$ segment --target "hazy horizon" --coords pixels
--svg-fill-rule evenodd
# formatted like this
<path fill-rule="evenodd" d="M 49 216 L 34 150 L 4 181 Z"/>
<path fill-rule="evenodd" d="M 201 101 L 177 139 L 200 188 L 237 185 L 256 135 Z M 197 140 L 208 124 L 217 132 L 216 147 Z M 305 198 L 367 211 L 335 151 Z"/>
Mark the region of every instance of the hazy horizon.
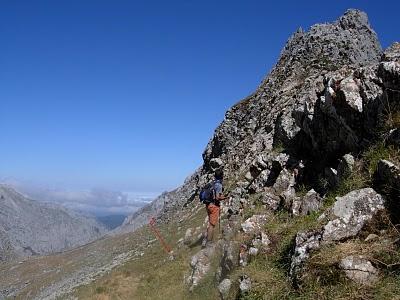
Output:
<path fill-rule="evenodd" d="M 50 202 L 59 204 L 67 208 L 87 214 L 98 216 L 117 215 L 129 215 L 150 202 L 163 192 L 136 191 L 108 189 L 101 187 L 84 188 L 60 187 L 43 184 L 39 185 L 29 182 L 0 178 L 0 184 L 6 184 L 31 199 L 43 202 Z"/>

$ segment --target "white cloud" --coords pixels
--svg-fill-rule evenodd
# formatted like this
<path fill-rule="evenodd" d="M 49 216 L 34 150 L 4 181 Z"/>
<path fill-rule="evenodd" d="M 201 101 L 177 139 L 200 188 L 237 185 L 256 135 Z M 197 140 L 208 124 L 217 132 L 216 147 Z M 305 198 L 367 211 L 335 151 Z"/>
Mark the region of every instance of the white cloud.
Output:
<path fill-rule="evenodd" d="M 150 202 L 157 197 L 158 193 L 152 193 L 125 191 L 126 192 L 115 191 L 99 188 L 94 188 L 90 190 L 83 190 L 79 191 L 75 190 L 59 189 L 54 189 L 25 184 L 15 181 L 7 183 L 26 195 L 30 198 L 40 201 L 51 202 L 55 202 L 71 209 L 97 215 L 118 214 L 123 214 L 128 215 Z"/>

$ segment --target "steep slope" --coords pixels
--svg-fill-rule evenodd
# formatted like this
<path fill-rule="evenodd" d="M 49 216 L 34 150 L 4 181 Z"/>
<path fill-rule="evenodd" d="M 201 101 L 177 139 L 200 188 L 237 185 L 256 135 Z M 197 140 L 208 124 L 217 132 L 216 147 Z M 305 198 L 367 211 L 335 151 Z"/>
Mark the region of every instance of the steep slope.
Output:
<path fill-rule="evenodd" d="M 334 70 L 338 70 L 344 67 L 348 70 L 378 62 L 382 52 L 376 33 L 371 28 L 365 13 L 357 10 L 349 10 L 334 23 L 313 25 L 307 33 L 299 29 L 288 41 L 281 54 L 277 64 L 266 78 L 252 95 L 235 105 L 226 113 L 224 121 L 218 126 L 213 137 L 208 144 L 203 155 L 204 165 L 186 180 L 183 186 L 172 192 L 163 194 L 151 204 L 143 208 L 126 219 L 120 230 L 129 231 L 144 224 L 150 215 L 157 216 L 163 219 L 169 219 L 163 211 L 173 211 L 193 200 L 199 187 L 210 180 L 211 171 L 222 164 L 230 182 L 240 177 L 249 170 L 251 164 L 256 157 L 262 153 L 268 153 L 276 145 L 301 147 L 306 149 L 292 149 L 296 154 L 311 153 L 316 156 L 323 155 L 318 145 L 313 149 L 307 149 L 307 142 L 304 132 L 296 123 L 294 111 L 298 110 L 300 114 L 306 109 L 310 115 L 316 103 L 318 94 L 324 89 L 324 78 L 328 77 Z M 347 149 L 341 149 L 345 154 Z M 335 148 L 329 152 L 336 152 Z"/>
<path fill-rule="evenodd" d="M 26 198 L 21 194 L 9 187 L 4 185 L 0 185 L 0 261 L 5 261 L 18 257 L 52 253 L 61 251 L 85 244 L 98 238 L 106 233 L 105 227 L 93 219 L 66 209 L 58 205 L 47 203 L 43 203 Z"/>
<path fill-rule="evenodd" d="M 191 176 L 178 189 L 160 196 L 152 203 L 126 219 L 123 225 L 115 231 L 115 235 L 63 254 L 40 258 L 40 263 L 31 258 L 20 265 L 10 264 L 0 268 L 0 275 L 11 273 L 13 278 L 0 281 L 0 295 L 52 299 L 57 297 L 85 299 L 101 298 L 140 299 L 395 299 L 400 293 L 399 199 L 400 169 L 400 44 L 396 43 L 383 53 L 375 33 L 371 28 L 364 12 L 350 9 L 335 22 L 313 26 L 306 32 L 299 30 L 288 41 L 277 64 L 253 94 L 231 108 L 216 130 L 203 155 L 204 165 Z M 231 193 L 231 201 L 223 203 L 220 229 L 213 245 L 201 250 L 201 242 L 207 223 L 204 207 L 196 199 L 198 189 L 212 178 L 213 171 L 223 167 L 227 176 L 224 185 Z M 146 225 L 151 216 L 157 217 L 157 225 L 166 242 L 173 248 L 173 253 L 166 254 Z M 38 268 L 31 276 L 41 281 L 24 285 L 23 273 Z M 96 260 L 96 267 L 88 271 L 86 266 Z M 48 267 L 53 259 L 61 259 L 60 263 Z M 55 268 L 66 270 L 61 276 Z M 115 268 L 109 272 L 109 261 Z"/>
<path fill-rule="evenodd" d="M 273 292 L 275 298 L 290 294 L 295 297 L 325 298 L 331 293 L 338 298 L 380 297 L 387 291 L 385 298 L 395 295 L 400 287 L 397 275 L 399 262 L 398 233 L 397 229 L 399 206 L 399 162 L 398 135 L 400 123 L 399 68 L 400 49 L 396 43 L 384 53 L 365 13 L 357 10 L 349 10 L 334 23 L 313 25 L 309 31 L 298 30 L 289 40 L 282 52 L 278 63 L 254 93 L 231 108 L 216 130 L 203 155 L 204 165 L 185 181 L 184 185 L 173 192 L 164 194 L 153 203 L 125 220 L 121 230 L 132 230 L 144 224 L 150 216 L 156 216 L 159 222 L 169 225 L 175 222 L 178 228 L 187 223 L 203 209 L 195 200 L 199 188 L 211 179 L 214 169 L 223 168 L 227 177 L 224 184 L 231 193 L 231 201 L 223 206 L 222 232 L 216 245 L 209 249 L 199 249 L 199 243 L 205 224 L 188 229 L 178 242 L 178 256 L 184 257 L 183 253 L 194 254 L 185 262 L 191 266 L 184 276 L 187 287 L 201 299 L 201 291 L 207 288 L 212 296 L 217 285 L 222 299 L 252 298 L 263 299 L 263 293 Z M 158 295 L 151 292 L 151 284 L 142 283 L 142 287 L 148 287 L 149 299 L 160 299 Z M 165 278 L 148 271 L 159 280 Z M 270 286 L 280 286 L 272 291 Z M 184 262 L 180 259 L 176 267 Z"/>

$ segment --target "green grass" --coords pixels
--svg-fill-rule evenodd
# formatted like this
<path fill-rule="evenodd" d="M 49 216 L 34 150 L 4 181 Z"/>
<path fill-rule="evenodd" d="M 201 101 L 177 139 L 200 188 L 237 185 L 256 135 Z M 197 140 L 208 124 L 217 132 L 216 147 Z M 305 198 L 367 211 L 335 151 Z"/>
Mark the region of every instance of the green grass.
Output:
<path fill-rule="evenodd" d="M 97 292 L 95 293 L 101 294 L 106 292 L 107 290 L 106 288 L 102 286 L 97 286 L 99 287 L 96 287 L 95 291 Z"/>
<path fill-rule="evenodd" d="M 370 178 L 364 169 L 363 165 L 357 163 L 354 167 L 352 172 L 338 184 L 338 186 L 329 191 L 324 201 L 324 205 L 326 208 L 332 206 L 336 200 L 336 197 L 343 196 L 352 191 L 364 188 L 370 185 Z"/>
<path fill-rule="evenodd" d="M 315 213 L 307 216 L 291 217 L 289 212 L 281 211 L 271 216 L 264 228 L 272 243 L 270 251 L 265 254 L 259 255 L 255 258 L 245 267 L 235 270 L 230 276 L 234 282 L 238 282 L 241 275 L 246 274 L 252 279 L 252 288 L 246 295 L 242 295 L 240 299 L 252 300 L 255 299 L 288 299 L 297 293 L 292 287 L 288 277 L 288 273 L 290 265 L 291 253 L 294 239 L 298 231 L 312 229 L 320 226 L 317 220 L 319 213 Z M 233 292 L 230 299 L 237 299 Z"/>
<path fill-rule="evenodd" d="M 369 147 L 363 154 L 363 159 L 370 176 L 371 178 L 377 169 L 378 163 L 381 159 L 387 160 L 391 160 L 396 162 L 400 162 L 400 154 L 399 150 L 392 146 L 386 146 L 382 141 Z"/>

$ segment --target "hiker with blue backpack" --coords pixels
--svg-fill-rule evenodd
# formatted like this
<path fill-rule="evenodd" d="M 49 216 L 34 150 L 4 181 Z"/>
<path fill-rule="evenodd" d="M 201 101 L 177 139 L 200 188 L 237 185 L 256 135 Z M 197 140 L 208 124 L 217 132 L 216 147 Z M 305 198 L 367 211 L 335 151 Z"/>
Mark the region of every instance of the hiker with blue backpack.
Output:
<path fill-rule="evenodd" d="M 220 202 L 229 198 L 229 196 L 223 194 L 223 171 L 218 169 L 215 173 L 215 180 L 209 183 L 201 190 L 199 195 L 200 201 L 206 205 L 206 207 L 208 218 L 208 224 L 206 233 L 202 243 L 202 247 L 206 247 L 206 245 L 211 243 L 213 239 L 214 230 L 216 225 L 219 221 L 220 211 Z"/>

